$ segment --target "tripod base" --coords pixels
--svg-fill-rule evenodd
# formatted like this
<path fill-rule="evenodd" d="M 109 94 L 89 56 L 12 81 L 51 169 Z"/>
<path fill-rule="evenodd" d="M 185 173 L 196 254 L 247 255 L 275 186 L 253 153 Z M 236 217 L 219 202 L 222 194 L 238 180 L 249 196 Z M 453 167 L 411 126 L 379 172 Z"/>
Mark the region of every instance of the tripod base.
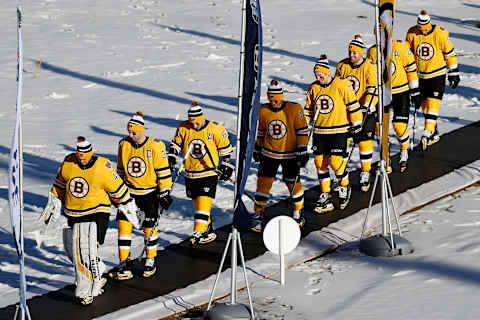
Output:
<path fill-rule="evenodd" d="M 205 315 L 203 319 L 208 320 L 247 320 L 252 319 L 249 307 L 245 305 L 241 304 L 222 303 L 218 303 L 213 306 L 210 310 L 206 311 Z"/>
<path fill-rule="evenodd" d="M 391 239 L 390 235 L 383 236 L 379 234 L 362 240 L 360 242 L 359 248 L 361 252 L 367 255 L 376 257 L 379 256 L 387 257 L 391 257 L 399 255 L 406 255 L 414 252 L 414 248 L 410 241 L 398 235 L 393 234 L 393 241 L 395 245 L 395 249 L 391 244 Z"/>

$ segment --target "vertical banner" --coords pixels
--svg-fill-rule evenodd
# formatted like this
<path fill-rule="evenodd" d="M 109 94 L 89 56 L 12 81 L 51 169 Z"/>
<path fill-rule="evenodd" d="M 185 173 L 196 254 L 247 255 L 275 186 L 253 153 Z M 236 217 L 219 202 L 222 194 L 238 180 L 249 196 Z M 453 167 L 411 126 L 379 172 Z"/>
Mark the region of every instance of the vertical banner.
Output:
<path fill-rule="evenodd" d="M 22 27 L 22 14 L 21 7 L 17 7 L 17 33 L 18 37 L 17 58 L 17 89 L 16 112 L 16 119 L 9 164 L 9 198 L 10 216 L 13 234 L 19 260 L 19 265 L 20 269 L 19 276 L 20 283 L 19 287 L 20 295 L 20 307 L 23 320 L 26 314 L 28 319 L 31 319 L 26 302 L 26 280 L 24 266 L 23 235 L 23 206 L 22 181 L 22 151 L 21 122 L 22 100 L 23 74 L 23 53 L 21 27 Z"/>
<path fill-rule="evenodd" d="M 385 162 L 387 168 L 390 166 L 389 161 L 389 144 L 388 139 L 389 133 L 390 107 L 392 99 L 392 55 L 393 29 L 395 5 L 395 0 L 379 0 L 379 20 L 378 22 L 380 26 L 380 46 L 382 58 L 381 73 L 381 78 L 383 89 L 383 108 L 382 124 L 383 128 L 381 140 L 382 144 L 382 158 Z"/>
<path fill-rule="evenodd" d="M 262 25 L 260 5 L 259 0 L 244 0 L 242 31 L 241 56 L 239 83 L 239 103 L 237 128 L 236 163 L 236 177 L 234 201 L 234 226 L 242 229 L 238 222 L 247 218 L 244 214 L 248 214 L 242 200 L 242 196 L 244 192 L 246 180 L 249 172 L 256 136 L 261 85 L 262 55 Z"/>

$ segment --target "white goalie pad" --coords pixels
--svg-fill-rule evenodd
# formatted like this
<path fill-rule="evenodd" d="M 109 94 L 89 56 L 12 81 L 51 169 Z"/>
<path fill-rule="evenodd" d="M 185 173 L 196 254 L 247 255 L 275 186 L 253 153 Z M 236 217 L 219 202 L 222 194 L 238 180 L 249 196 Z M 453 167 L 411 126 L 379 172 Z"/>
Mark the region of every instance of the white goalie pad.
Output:
<path fill-rule="evenodd" d="M 72 241 L 72 249 L 76 281 L 76 285 L 75 296 L 81 299 L 84 299 L 89 297 L 93 298 L 103 293 L 103 285 L 102 276 L 104 265 L 99 259 L 97 249 L 97 228 L 96 223 L 92 222 L 74 223 Z"/>
<path fill-rule="evenodd" d="M 67 227 L 69 228 L 64 228 L 62 231 L 62 236 L 63 240 L 64 250 L 67 256 L 72 263 L 74 263 L 73 258 L 72 250 L 73 248 L 73 242 L 72 244 L 73 236 L 73 232 L 72 228 L 71 228 Z"/>

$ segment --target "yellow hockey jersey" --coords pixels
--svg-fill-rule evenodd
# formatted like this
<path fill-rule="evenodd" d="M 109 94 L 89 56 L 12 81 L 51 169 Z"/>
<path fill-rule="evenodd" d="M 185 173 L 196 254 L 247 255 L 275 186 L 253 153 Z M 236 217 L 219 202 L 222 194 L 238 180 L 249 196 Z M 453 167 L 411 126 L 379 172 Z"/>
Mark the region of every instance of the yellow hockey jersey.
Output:
<path fill-rule="evenodd" d="M 172 185 L 172 178 L 168 162 L 165 145 L 162 141 L 149 137 L 141 144 L 137 145 L 130 137 L 126 137 L 119 142 L 117 165 L 117 172 L 123 178 L 130 190 L 132 194 L 139 195 L 147 194 L 157 189 L 157 186 L 160 191 L 170 190 Z"/>
<path fill-rule="evenodd" d="M 128 188 L 115 171 L 110 161 L 106 158 L 94 155 L 87 166 L 81 167 L 77 161 L 75 154 L 71 153 L 65 158 L 59 169 L 53 185 L 51 191 L 55 195 L 61 200 L 64 206 L 64 212 L 67 216 L 74 217 L 79 217 L 97 213 L 110 213 L 111 201 L 118 204 L 124 203 L 130 199 L 130 192 Z"/>
<path fill-rule="evenodd" d="M 425 36 L 414 26 L 409 29 L 406 36 L 406 40 L 409 44 L 412 51 L 415 55 L 417 62 L 418 74 L 419 78 L 428 79 L 446 74 L 447 70 L 447 65 L 450 70 L 458 68 L 458 64 L 457 57 L 455 53 L 453 45 L 449 39 L 449 33 L 444 27 L 437 25 L 433 25 L 431 31 Z"/>
<path fill-rule="evenodd" d="M 263 104 L 260 108 L 258 118 L 257 144 L 263 147 L 262 154 L 270 158 L 277 159 L 292 159 L 296 157 L 296 151 L 297 147 L 306 147 L 308 138 L 308 126 L 304 115 L 302 106 L 296 103 L 285 101 L 280 109 L 276 109 L 272 108 L 270 103 Z"/>
<path fill-rule="evenodd" d="M 184 156 L 188 154 L 185 161 L 185 176 L 194 179 L 217 175 L 215 170 L 219 163 L 219 156 L 224 157 L 230 155 L 233 150 L 226 129 L 221 125 L 215 122 L 207 120 L 204 126 L 196 131 L 188 121 L 184 121 L 179 124 L 175 136 L 171 142 L 170 147 L 173 147 L 178 153 L 183 152 Z"/>
<path fill-rule="evenodd" d="M 419 87 L 415 57 L 411 51 L 409 45 L 406 41 L 394 40 L 392 43 L 392 62 L 393 60 L 392 69 L 392 94 L 397 94 Z M 376 64 L 376 46 L 374 45 L 367 50 L 367 58 Z"/>
<path fill-rule="evenodd" d="M 329 134 L 346 133 L 350 126 L 362 125 L 362 115 L 361 108 L 358 102 L 355 94 L 351 86 L 351 82 L 347 80 L 334 77 L 329 84 L 323 85 L 316 81 L 311 84 L 308 89 L 306 99 L 306 104 L 304 110 L 308 123 L 312 122 L 315 117 L 318 107 L 318 115 L 313 128 L 315 134 Z"/>
<path fill-rule="evenodd" d="M 378 92 L 376 92 L 377 78 L 377 70 L 376 65 L 372 63 L 370 59 L 365 59 L 360 65 L 356 66 L 351 65 L 348 58 L 346 58 L 339 62 L 336 69 L 336 75 L 342 79 L 346 79 L 351 82 L 358 101 L 363 108 L 370 106 L 370 109 L 373 113 L 378 100 Z"/>

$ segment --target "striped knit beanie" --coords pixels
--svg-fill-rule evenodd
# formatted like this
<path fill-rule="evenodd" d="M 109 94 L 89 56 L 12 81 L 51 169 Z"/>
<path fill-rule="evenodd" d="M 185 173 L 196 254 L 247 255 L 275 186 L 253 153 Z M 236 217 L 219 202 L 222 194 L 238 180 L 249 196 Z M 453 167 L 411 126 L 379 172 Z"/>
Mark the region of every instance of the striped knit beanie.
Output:
<path fill-rule="evenodd" d="M 272 79 L 270 83 L 268 86 L 267 90 L 267 94 L 269 101 L 282 101 L 284 97 L 284 94 L 283 89 L 278 82 L 279 81 L 273 80 Z"/>
<path fill-rule="evenodd" d="M 202 107 L 195 101 L 193 101 L 189 109 L 188 110 L 188 118 L 190 122 L 201 122 L 205 121 L 205 117 L 204 116 Z"/>
<path fill-rule="evenodd" d="M 127 125 L 127 130 L 129 131 L 140 132 L 144 132 L 145 130 L 145 126 L 144 122 L 143 113 L 139 111 L 137 111 L 135 115 L 130 119 Z"/>
<path fill-rule="evenodd" d="M 89 159 L 93 154 L 93 149 L 91 144 L 86 138 L 82 136 L 78 136 L 76 145 L 77 155 L 79 159 Z"/>
<path fill-rule="evenodd" d="M 417 28 L 420 30 L 426 30 L 426 31 L 430 30 L 432 26 L 431 19 L 426 10 L 422 10 L 418 16 L 417 19 Z"/>
<path fill-rule="evenodd" d="M 329 64 L 328 59 L 326 54 L 322 54 L 315 64 L 314 68 L 314 72 L 319 72 L 327 74 L 330 74 Z"/>
<path fill-rule="evenodd" d="M 363 55 L 364 51 L 366 47 L 360 34 L 356 34 L 354 37 L 354 38 L 349 44 L 349 49 L 347 50 L 359 53 Z"/>

